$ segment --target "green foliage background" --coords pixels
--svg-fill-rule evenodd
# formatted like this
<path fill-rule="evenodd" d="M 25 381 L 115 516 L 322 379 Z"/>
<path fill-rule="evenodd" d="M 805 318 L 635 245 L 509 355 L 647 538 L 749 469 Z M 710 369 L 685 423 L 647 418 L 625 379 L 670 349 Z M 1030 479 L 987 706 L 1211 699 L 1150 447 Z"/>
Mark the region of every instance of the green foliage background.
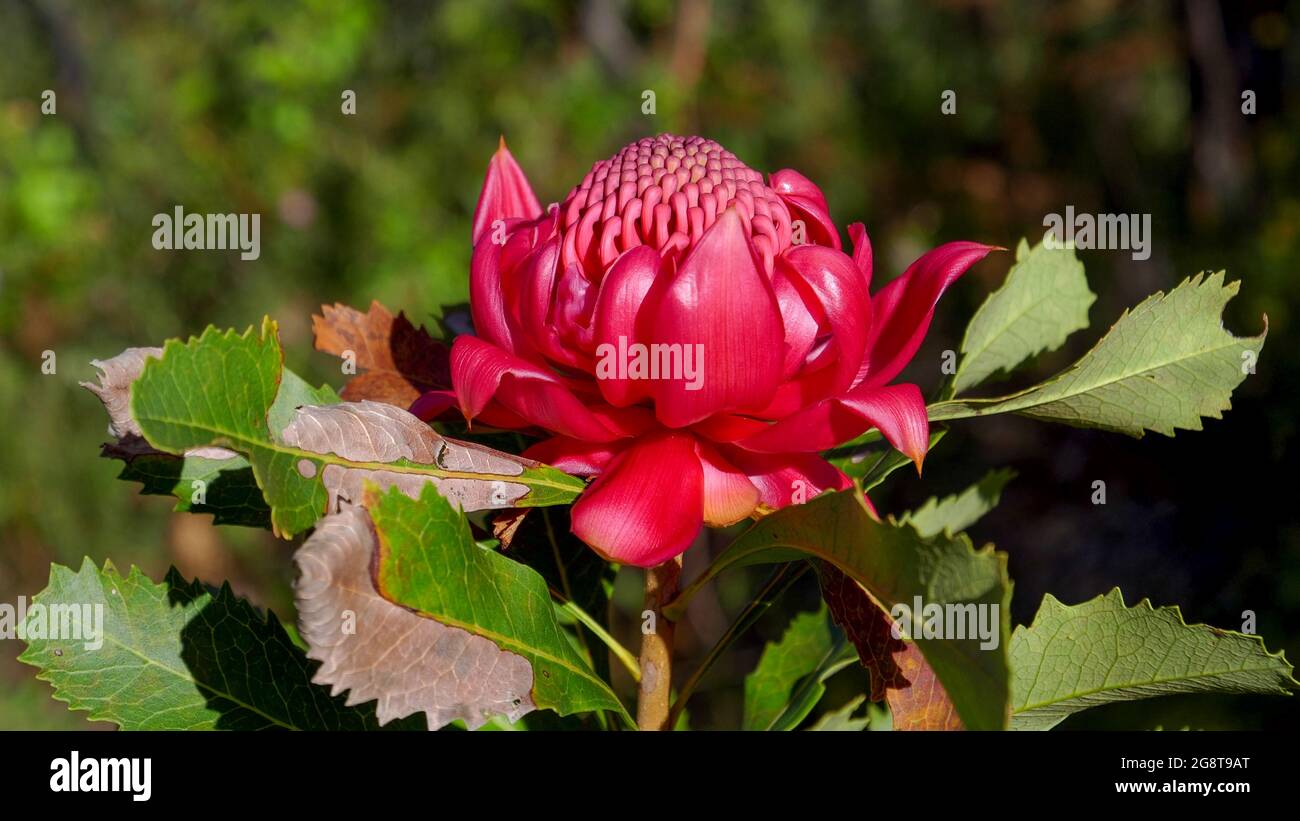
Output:
<path fill-rule="evenodd" d="M 881 510 L 899 510 L 956 490 L 1003 463 L 1020 472 L 973 534 L 1010 552 L 1017 621 L 1026 622 L 1047 590 L 1071 604 L 1120 585 L 1128 598 L 1181 604 L 1189 619 L 1233 627 L 1252 609 L 1269 644 L 1300 657 L 1300 532 L 1293 497 L 1300 362 L 1293 325 L 1300 294 L 1300 4 L 1086 3 L 880 0 L 871 4 L 640 0 L 616 2 L 222 2 L 18 0 L 0 8 L 0 408 L 7 436 L 0 444 L 0 602 L 43 588 L 51 560 L 77 567 L 83 554 L 162 577 L 169 563 L 290 616 L 291 546 L 260 531 L 210 527 L 207 517 L 172 515 L 168 499 L 138 496 L 97 453 L 106 422 L 96 399 L 75 384 L 94 375 L 89 359 L 217 326 L 245 328 L 267 313 L 278 319 L 290 366 L 315 380 L 342 381 L 331 360 L 311 353 L 310 315 L 321 302 L 383 303 L 425 321 L 467 297 L 468 225 L 486 163 L 503 133 L 544 202 L 559 200 L 593 163 L 636 138 L 666 130 L 712 136 L 758 169 L 797 168 L 824 187 L 837 221 L 865 220 L 875 245 L 879 284 L 937 242 L 970 238 L 1006 246 L 1041 234 L 1043 214 L 1065 210 L 1153 214 L 1152 259 L 1135 263 L 1122 251 L 1081 253 L 1095 293 L 1091 328 L 1023 375 L 1024 384 L 1060 369 L 1098 337 L 1125 307 L 1204 268 L 1245 280 L 1227 315 L 1234 332 L 1256 334 L 1266 311 L 1273 329 L 1257 373 L 1234 396 L 1234 410 L 1201 433 L 1133 440 L 1009 418 L 960 423 L 927 463 L 926 481 L 902 473 L 874 495 Z M 1275 727 L 1300 725 L 1290 699 L 1169 700 L 1098 710 L 1063 726 Z M 154 251 L 150 219 L 180 204 L 188 211 L 262 213 L 261 259 L 241 262 L 237 254 Z M 814 609 L 816 590 L 800 588 L 762 621 L 749 642 L 711 674 L 691 714 L 697 724 L 738 726 L 742 707 L 741 677 L 799 609 Z M 926 390 L 937 386 L 940 352 L 958 346 L 965 321 L 1011 263 L 1007 255 L 982 264 L 947 297 L 911 374 Z M 82 727 L 15 658 L 19 642 L 0 644 L 0 727 Z M 738 573 L 695 607 L 683 650 L 701 656 L 755 585 Z M 637 581 L 623 573 L 618 599 L 635 609 Z M 357 116 L 340 114 L 341 90 L 357 91 Z M 1108 505 L 1089 503 L 1094 479 L 1108 481 Z M 1258 114 L 1240 114 L 1241 90 L 1256 91 Z M 957 91 L 957 115 L 939 114 L 944 89 Z M 41 115 L 42 90 L 57 91 L 57 115 Z M 41 374 L 43 351 L 57 354 L 57 374 Z M 644 90 L 656 92 L 656 114 L 641 114 Z"/>

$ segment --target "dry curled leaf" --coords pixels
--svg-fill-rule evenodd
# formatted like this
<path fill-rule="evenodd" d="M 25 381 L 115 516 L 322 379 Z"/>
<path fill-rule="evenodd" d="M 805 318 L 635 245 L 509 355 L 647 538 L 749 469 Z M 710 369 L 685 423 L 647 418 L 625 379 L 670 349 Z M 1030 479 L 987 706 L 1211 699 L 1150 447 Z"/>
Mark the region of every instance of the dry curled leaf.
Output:
<path fill-rule="evenodd" d="M 491 474 L 506 477 L 521 475 L 539 463 L 469 443 L 444 438 L 425 423 L 400 408 L 380 402 L 367 400 L 329 405 L 312 405 L 298 408 L 280 437 L 286 445 L 321 454 L 334 454 L 355 463 L 393 463 L 402 461 L 435 466 L 450 473 Z M 361 500 L 363 482 L 368 480 L 384 488 L 395 486 L 416 500 L 425 484 L 433 484 L 443 496 L 466 511 L 506 507 L 530 493 L 528 485 L 503 479 L 485 480 L 484 476 L 435 476 L 374 467 L 353 467 L 337 464 L 325 464 L 319 478 L 329 493 L 328 512 Z M 309 461 L 298 466 L 305 478 L 312 478 L 317 465 Z"/>
<path fill-rule="evenodd" d="M 315 349 L 351 360 L 361 372 L 348 382 L 340 393 L 348 401 L 373 400 L 406 408 L 426 391 L 451 387 L 447 347 L 420 327 L 415 326 L 400 312 L 396 317 L 376 300 L 365 314 L 342 303 L 322 307 L 322 314 L 313 316 Z"/>
<path fill-rule="evenodd" d="M 525 657 L 502 649 L 486 638 L 414 613 L 383 598 L 375 589 L 371 573 L 377 541 L 369 514 L 361 507 L 348 507 L 321 520 L 313 534 L 294 555 L 302 576 L 294 586 L 300 633 L 309 646 L 308 656 L 322 663 L 312 682 L 331 686 L 334 696 L 347 689 L 349 706 L 377 699 L 376 714 L 381 724 L 423 711 L 432 730 L 459 719 L 472 729 L 484 724 L 493 715 L 503 715 L 513 722 L 536 707 L 532 699 L 533 669 Z"/>
<path fill-rule="evenodd" d="M 84 381 L 79 384 L 95 394 L 102 402 L 109 416 L 109 433 L 120 440 L 130 436 L 139 437 L 142 432 L 130 413 L 130 385 L 141 373 L 147 358 L 161 358 L 163 351 L 157 347 L 132 347 L 107 360 L 92 360 L 91 365 L 100 370 L 99 383 Z"/>
<path fill-rule="evenodd" d="M 107 360 L 92 360 L 91 364 L 100 370 L 98 383 L 85 381 L 78 383 L 96 395 L 103 404 L 109 416 L 109 433 L 119 441 L 103 445 L 102 456 L 130 461 L 137 456 L 166 456 L 152 447 L 143 439 L 140 428 L 130 410 L 131 386 L 142 372 L 148 358 L 162 359 L 163 349 L 156 347 L 132 347 Z M 217 447 L 201 447 L 187 450 L 183 456 L 218 460 L 231 459 L 237 456 L 233 451 Z"/>
<path fill-rule="evenodd" d="M 490 522 L 491 528 L 491 535 L 498 540 L 502 549 L 509 549 L 514 540 L 530 509 L 526 508 L 513 508 L 502 511 L 492 518 Z"/>

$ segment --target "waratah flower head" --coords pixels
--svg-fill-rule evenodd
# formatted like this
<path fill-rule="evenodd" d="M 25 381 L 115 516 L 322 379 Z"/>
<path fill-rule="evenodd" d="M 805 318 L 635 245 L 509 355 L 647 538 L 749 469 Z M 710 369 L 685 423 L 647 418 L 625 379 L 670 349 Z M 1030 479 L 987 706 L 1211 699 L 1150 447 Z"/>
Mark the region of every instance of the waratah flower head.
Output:
<path fill-rule="evenodd" d="M 609 560 L 650 567 L 684 552 L 704 524 L 724 525 L 852 483 L 817 454 L 875 428 L 920 467 L 929 440 L 925 405 L 917 385 L 890 384 L 915 354 L 929 326 L 936 302 L 947 287 L 991 249 L 978 243 L 951 242 L 929 252 L 871 296 L 872 252 L 862 224 L 848 226 L 853 251 L 844 253 L 824 195 L 810 180 L 789 169 L 764 177 L 712 140 L 666 135 L 639 140 L 593 168 L 562 202 L 543 210 L 504 141 L 491 161 L 472 225 L 471 308 L 476 335 L 457 337 L 450 352 L 454 391 L 427 394 L 411 410 L 428 419 L 455 402 L 465 417 L 500 427 L 533 430 L 546 437 L 524 454 L 576 474 L 596 477 L 572 510 L 574 533 Z"/>

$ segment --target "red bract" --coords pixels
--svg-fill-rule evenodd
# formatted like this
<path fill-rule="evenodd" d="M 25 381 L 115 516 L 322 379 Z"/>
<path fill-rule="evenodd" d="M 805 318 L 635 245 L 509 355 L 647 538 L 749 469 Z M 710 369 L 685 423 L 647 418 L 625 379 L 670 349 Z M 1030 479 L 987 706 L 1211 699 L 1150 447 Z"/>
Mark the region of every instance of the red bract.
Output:
<path fill-rule="evenodd" d="M 851 482 L 817 454 L 874 428 L 919 467 L 928 446 L 928 423 L 921 391 L 913 384 L 889 384 L 917 351 L 941 293 L 992 247 L 967 241 L 945 244 L 920 257 L 899 277 L 871 296 L 872 253 L 864 227 L 851 224 L 852 256 L 843 252 L 822 191 L 795 170 L 778 171 L 768 181 L 710 140 L 662 135 L 637 141 L 594 168 L 562 203 L 543 212 L 521 169 L 503 144 L 491 161 L 473 223 L 471 309 L 477 336 L 458 336 L 450 353 L 454 394 L 426 394 L 411 410 L 428 419 L 455 400 L 466 417 L 504 428 L 542 428 L 551 435 L 524 454 L 575 474 L 596 477 L 572 509 L 573 532 L 612 561 L 649 567 L 679 555 L 705 525 L 728 525 L 753 514 L 761 504 L 773 509 Z"/>

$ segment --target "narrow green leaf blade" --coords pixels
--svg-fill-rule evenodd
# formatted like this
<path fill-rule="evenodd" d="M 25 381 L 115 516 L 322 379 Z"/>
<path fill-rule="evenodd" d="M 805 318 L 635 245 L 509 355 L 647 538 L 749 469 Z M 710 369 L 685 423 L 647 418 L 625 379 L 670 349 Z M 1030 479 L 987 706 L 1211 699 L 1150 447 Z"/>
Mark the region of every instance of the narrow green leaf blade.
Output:
<path fill-rule="evenodd" d="M 135 567 L 124 577 L 109 564 L 100 570 L 86 558 L 79 571 L 53 564 L 48 587 L 34 598 L 26 622 L 27 647 L 18 659 L 41 669 L 37 677 L 53 684 L 56 698 L 75 710 L 88 710 L 90 720 L 110 721 L 127 730 L 213 729 L 377 729 L 373 706 L 351 707 L 310 681 L 315 666 L 295 644 L 272 614 L 264 616 L 225 587 L 214 593 L 196 582 L 186 582 L 173 570 L 162 584 L 155 584 Z M 102 613 L 102 646 L 88 646 L 89 626 Z M 389 726 L 419 729 L 422 718 Z M 82 625 L 79 635 L 67 629 L 74 622 Z"/>
<path fill-rule="evenodd" d="M 962 358 L 953 382 L 953 393 L 961 393 L 978 385 L 996 374 L 1008 372 L 1037 354 L 1059 348 L 1072 332 L 1088 327 L 1088 310 L 1097 297 L 1089 290 L 1083 267 L 1072 248 L 1052 249 L 1041 243 L 1031 248 L 1023 238 L 1016 250 L 1016 262 L 1011 268 L 1003 285 L 989 296 L 977 311 L 968 326 L 961 346 Z"/>
<path fill-rule="evenodd" d="M 1011 637 L 1011 662 L 1014 673 L 1012 729 L 1045 730 L 1083 709 L 1115 702 L 1184 693 L 1258 693 L 1289 694 L 1300 685 L 1292 676 L 1293 668 L 1281 652 L 1269 654 L 1260 637 L 1201 625 L 1186 625 L 1178 607 L 1154 608 L 1145 598 L 1131 608 L 1126 607 L 1119 589 L 1074 606 L 1067 606 L 1048 594 L 1030 626 L 1019 626 Z"/>
<path fill-rule="evenodd" d="M 816 668 L 799 682 L 789 700 L 775 720 L 771 728 L 776 731 L 794 731 L 810 715 L 825 694 L 826 689 L 825 682 L 839 671 L 854 664 L 858 659 L 856 651 L 843 635 L 838 635 Z"/>

